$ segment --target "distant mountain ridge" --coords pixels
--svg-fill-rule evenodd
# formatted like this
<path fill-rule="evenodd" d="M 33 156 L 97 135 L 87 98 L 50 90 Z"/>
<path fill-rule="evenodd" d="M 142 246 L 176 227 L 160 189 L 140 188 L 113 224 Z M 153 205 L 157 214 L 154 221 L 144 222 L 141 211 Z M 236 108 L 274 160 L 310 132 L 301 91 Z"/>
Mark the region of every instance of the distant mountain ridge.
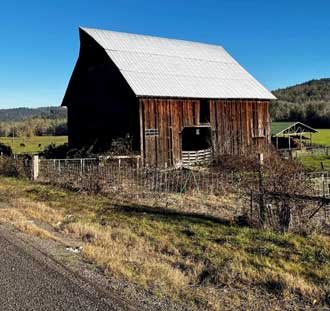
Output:
<path fill-rule="evenodd" d="M 325 78 L 317 80 L 316 79 L 312 80 L 299 84 L 285 88 L 275 90 L 272 92 L 278 99 L 282 101 L 302 104 L 307 103 L 323 103 L 325 102 L 330 103 L 330 78 Z"/>
<path fill-rule="evenodd" d="M 29 108 L 22 107 L 20 108 L 0 109 L 0 122 L 16 122 L 25 120 L 31 118 L 35 118 L 40 117 L 38 118 L 55 119 L 66 119 L 67 115 L 67 110 L 63 107 L 49 107 Z"/>

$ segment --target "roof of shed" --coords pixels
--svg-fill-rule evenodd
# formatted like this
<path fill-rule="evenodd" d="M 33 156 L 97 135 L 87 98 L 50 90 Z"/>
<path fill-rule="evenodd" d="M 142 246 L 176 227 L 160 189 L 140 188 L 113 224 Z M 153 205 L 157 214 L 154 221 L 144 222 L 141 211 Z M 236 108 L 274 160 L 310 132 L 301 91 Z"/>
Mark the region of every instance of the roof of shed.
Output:
<path fill-rule="evenodd" d="M 317 130 L 307 125 L 300 122 L 272 122 L 271 127 L 271 132 L 272 136 L 285 135 L 283 134 L 290 135 L 295 135 L 298 133 L 315 133 L 318 131 Z"/>
<path fill-rule="evenodd" d="M 273 95 L 234 60 L 221 46 L 141 35 L 132 34 L 86 28 L 80 28 L 93 38 L 105 51 L 119 69 L 121 73 L 137 96 L 177 97 L 196 98 L 223 98 L 276 99 Z"/>

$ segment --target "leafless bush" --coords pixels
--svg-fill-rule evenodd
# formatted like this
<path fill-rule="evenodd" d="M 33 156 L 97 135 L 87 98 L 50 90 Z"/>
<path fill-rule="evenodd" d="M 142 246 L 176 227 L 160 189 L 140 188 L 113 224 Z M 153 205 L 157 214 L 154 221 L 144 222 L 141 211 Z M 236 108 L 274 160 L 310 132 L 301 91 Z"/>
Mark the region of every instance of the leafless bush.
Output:
<path fill-rule="evenodd" d="M 222 156 L 217 159 L 216 163 L 212 168 L 213 171 L 220 172 L 234 172 L 240 176 L 242 184 L 241 185 L 247 190 L 259 190 L 260 182 L 266 191 L 273 192 L 279 192 L 297 194 L 303 194 L 310 193 L 313 187 L 309 180 L 306 177 L 306 172 L 303 166 L 298 162 L 291 160 L 286 160 L 282 158 L 273 150 L 269 150 L 263 154 L 264 156 L 263 164 L 261 166 L 256 150 L 249 150 L 251 151 L 239 156 Z"/>
<path fill-rule="evenodd" d="M 269 150 L 264 153 L 264 158 L 263 163 L 260 163 L 256 150 L 250 150 L 252 151 L 240 156 L 223 156 L 218 159 L 217 164 L 211 169 L 218 171 L 235 172 L 240 179 L 240 186 L 245 194 L 251 193 L 245 197 L 249 198 L 246 202 L 246 210 L 247 218 L 252 225 L 270 228 L 281 232 L 292 230 L 302 232 L 302 228 L 306 229 L 309 225 L 313 223 L 312 228 L 316 227 L 315 219 L 311 220 L 310 216 L 315 208 L 315 202 L 302 199 L 311 196 L 317 196 L 315 186 L 307 174 L 303 166 L 299 163 L 292 160 L 286 160 L 282 158 L 273 150 Z"/>
<path fill-rule="evenodd" d="M 251 205 L 249 217 L 249 220 L 253 226 L 260 226 L 280 232 L 285 232 L 289 231 L 305 235 L 314 232 L 330 234 L 330 211 L 328 206 L 330 199 L 322 197 L 318 197 L 305 195 L 290 195 L 286 193 L 251 193 L 250 201 Z M 261 201 L 264 205 L 264 218 L 262 224 L 260 221 L 260 205 Z"/>
<path fill-rule="evenodd" d="M 98 167 L 94 167 L 80 177 L 77 183 L 81 191 L 93 194 L 98 194 L 104 192 L 107 186 L 107 182 L 105 178 L 102 178 L 102 176 L 99 171 Z"/>
<path fill-rule="evenodd" d="M 0 175 L 8 177 L 25 177 L 29 178 L 31 176 L 30 163 L 28 158 L 15 159 L 12 157 L 0 157 Z"/>

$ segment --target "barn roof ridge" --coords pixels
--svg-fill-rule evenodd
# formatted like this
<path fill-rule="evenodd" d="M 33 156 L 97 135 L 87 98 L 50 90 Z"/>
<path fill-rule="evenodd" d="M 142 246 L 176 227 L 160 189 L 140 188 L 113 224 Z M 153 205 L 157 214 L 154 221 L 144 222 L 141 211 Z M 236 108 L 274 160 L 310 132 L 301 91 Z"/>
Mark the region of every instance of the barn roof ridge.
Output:
<path fill-rule="evenodd" d="M 104 50 L 117 67 L 134 92 L 136 96 L 211 98 L 217 99 L 226 98 L 241 98 L 276 99 L 271 93 L 249 73 L 226 51 L 223 46 L 177 39 L 163 38 L 154 36 L 134 34 L 90 28 L 82 27 L 79 28 L 94 39 Z"/>
<path fill-rule="evenodd" d="M 134 36 L 140 36 L 158 39 L 173 41 L 183 42 L 187 42 L 195 44 L 198 44 L 206 46 L 215 47 L 219 48 L 224 49 L 224 46 L 219 44 L 215 44 L 198 41 L 189 40 L 177 38 L 172 38 L 163 36 L 159 36 L 147 34 L 139 34 L 122 31 L 107 30 L 105 29 L 90 27 L 79 26 L 79 29 L 86 31 L 90 30 L 95 31 L 102 31 L 117 34 L 129 35 Z"/>

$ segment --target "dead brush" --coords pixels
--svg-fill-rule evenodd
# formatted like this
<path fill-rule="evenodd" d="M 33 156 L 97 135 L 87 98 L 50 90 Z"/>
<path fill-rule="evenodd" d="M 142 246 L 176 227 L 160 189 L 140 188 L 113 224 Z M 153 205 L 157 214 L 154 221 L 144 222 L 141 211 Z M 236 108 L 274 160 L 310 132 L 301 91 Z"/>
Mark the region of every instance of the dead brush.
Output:
<path fill-rule="evenodd" d="M 28 177 L 28 179 L 31 175 L 31 171 L 28 158 L 15 159 L 11 157 L 0 157 L 0 175 L 8 177 L 17 177 L 15 178 L 24 177 Z"/>
<path fill-rule="evenodd" d="M 80 191 L 85 192 L 92 194 L 99 194 L 103 192 L 106 189 L 107 185 L 107 181 L 99 172 L 98 166 L 94 168 L 91 168 L 88 172 L 83 174 L 83 175 L 79 180 L 78 182 Z"/>
<path fill-rule="evenodd" d="M 298 162 L 281 158 L 274 150 L 270 150 L 264 154 L 264 160 L 262 164 L 258 161 L 257 151 L 255 150 L 240 156 L 223 156 L 218 159 L 217 164 L 210 169 L 217 171 L 224 171 L 239 176 L 239 181 L 238 186 L 246 195 L 246 206 L 250 206 L 250 210 L 246 211 L 246 215 L 249 220 L 250 225 L 267 228 L 282 232 L 286 232 L 288 229 L 303 233 L 312 226 L 307 225 L 311 223 L 313 228 L 319 227 L 310 221 L 310 216 L 315 209 L 315 205 L 298 198 L 314 194 L 314 190 L 313 184 L 307 176 L 304 167 Z"/>

